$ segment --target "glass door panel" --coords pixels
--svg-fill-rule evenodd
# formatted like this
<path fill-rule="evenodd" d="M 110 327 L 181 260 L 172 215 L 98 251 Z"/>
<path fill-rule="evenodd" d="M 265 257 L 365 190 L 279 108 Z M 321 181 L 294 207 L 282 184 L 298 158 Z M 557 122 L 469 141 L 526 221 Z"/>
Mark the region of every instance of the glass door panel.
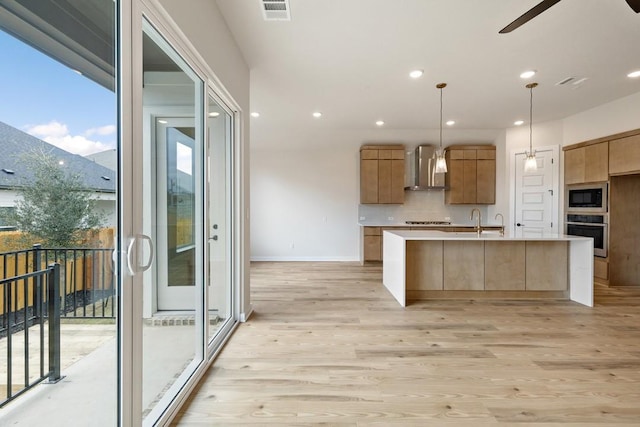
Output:
<path fill-rule="evenodd" d="M 207 127 L 208 125 L 208 169 L 207 190 L 208 246 L 208 315 L 209 323 L 208 334 L 209 342 L 215 337 L 231 317 L 232 310 L 231 239 L 232 234 L 231 209 L 231 164 L 233 120 L 232 115 L 223 108 L 213 97 L 209 97 Z"/>
<path fill-rule="evenodd" d="M 0 49 L 2 53 L 0 88 L 0 138 L 2 175 L 0 179 L 0 333 L 0 425 L 116 425 L 118 421 L 118 369 L 121 275 L 117 258 L 120 229 L 118 220 L 121 209 L 119 158 L 122 148 L 118 133 L 118 98 L 122 94 L 119 86 L 117 18 L 120 2 L 110 0 L 64 1 L 41 0 L 37 1 L 0 1 Z M 53 262 L 59 265 L 57 298 L 47 298 L 55 282 L 41 276 Z M 58 300 L 59 313 L 48 305 Z M 69 25 L 71 16 L 77 25 Z"/>
<path fill-rule="evenodd" d="M 153 424 L 162 416 L 203 359 L 203 255 L 203 151 L 203 83 L 185 62 L 151 26 L 145 23 L 143 39 L 143 166 L 142 201 L 144 246 L 141 264 L 149 268 L 143 273 L 142 358 L 142 413 L 144 424 Z M 156 253 L 155 259 L 145 254 Z"/>

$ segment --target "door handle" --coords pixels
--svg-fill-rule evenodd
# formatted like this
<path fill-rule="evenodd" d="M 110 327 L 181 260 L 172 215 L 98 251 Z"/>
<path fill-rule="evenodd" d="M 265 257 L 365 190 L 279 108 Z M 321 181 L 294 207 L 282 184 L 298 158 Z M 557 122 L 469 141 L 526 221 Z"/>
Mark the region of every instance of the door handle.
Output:
<path fill-rule="evenodd" d="M 524 224 L 518 223 L 515 225 L 518 227 L 524 226 Z"/>
<path fill-rule="evenodd" d="M 218 240 L 218 235 L 215 235 L 211 237 L 210 240 L 218 241 L 216 240 Z"/>
<path fill-rule="evenodd" d="M 131 238 L 127 246 L 126 256 L 127 266 L 130 275 L 134 275 L 148 270 L 151 266 L 153 262 L 155 254 L 154 247 L 152 239 L 148 236 L 143 234 L 137 234 L 135 237 Z M 149 257 L 146 263 L 142 265 L 139 264 L 139 262 L 133 260 L 134 248 L 135 247 L 139 246 L 136 244 L 139 240 L 142 241 L 147 241 L 149 246 Z"/>
<path fill-rule="evenodd" d="M 126 262 L 128 271 L 131 276 L 135 276 L 135 271 L 133 263 L 131 257 L 132 257 L 133 247 L 136 241 L 135 236 L 134 238 L 130 238 L 129 242 L 127 246 L 126 257 Z"/>
<path fill-rule="evenodd" d="M 155 252 L 154 248 L 153 241 L 149 236 L 142 234 L 137 235 L 137 237 L 144 241 L 147 241 L 149 246 L 149 257 L 147 263 L 138 267 L 140 267 L 140 272 L 143 272 L 148 270 L 153 262 L 155 256 Z"/>

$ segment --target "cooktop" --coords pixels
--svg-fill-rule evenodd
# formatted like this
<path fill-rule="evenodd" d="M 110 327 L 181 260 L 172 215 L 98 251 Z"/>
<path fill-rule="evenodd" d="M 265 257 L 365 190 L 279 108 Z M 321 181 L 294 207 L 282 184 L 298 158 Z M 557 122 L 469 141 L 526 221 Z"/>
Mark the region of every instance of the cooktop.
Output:
<path fill-rule="evenodd" d="M 451 225 L 450 221 L 445 221 L 429 220 L 426 220 L 422 221 L 405 221 L 406 224 L 411 225 Z"/>

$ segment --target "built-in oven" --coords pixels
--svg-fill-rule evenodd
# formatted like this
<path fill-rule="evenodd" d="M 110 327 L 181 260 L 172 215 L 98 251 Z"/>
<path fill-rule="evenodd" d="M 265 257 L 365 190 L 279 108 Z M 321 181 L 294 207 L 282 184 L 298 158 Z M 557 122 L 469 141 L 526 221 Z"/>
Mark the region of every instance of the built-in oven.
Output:
<path fill-rule="evenodd" d="M 594 244 L 594 255 L 600 257 L 607 257 L 608 245 L 608 221 L 607 214 L 582 214 L 568 213 L 566 216 L 566 234 L 593 238 Z"/>
<path fill-rule="evenodd" d="M 565 197 L 565 212 L 572 212 L 606 213 L 608 210 L 608 183 L 597 183 L 591 184 L 571 185 L 567 186 Z"/>

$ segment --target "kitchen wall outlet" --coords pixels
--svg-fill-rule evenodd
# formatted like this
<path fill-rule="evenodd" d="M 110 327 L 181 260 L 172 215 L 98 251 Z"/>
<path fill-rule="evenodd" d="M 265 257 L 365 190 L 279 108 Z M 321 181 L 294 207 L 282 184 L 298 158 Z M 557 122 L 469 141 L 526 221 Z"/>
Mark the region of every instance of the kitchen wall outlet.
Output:
<path fill-rule="evenodd" d="M 366 220 L 366 217 L 365 216 L 361 216 L 360 215 L 359 220 L 362 221 Z"/>
<path fill-rule="evenodd" d="M 389 216 L 387 219 L 390 221 L 394 220 L 394 217 L 393 216 Z"/>

